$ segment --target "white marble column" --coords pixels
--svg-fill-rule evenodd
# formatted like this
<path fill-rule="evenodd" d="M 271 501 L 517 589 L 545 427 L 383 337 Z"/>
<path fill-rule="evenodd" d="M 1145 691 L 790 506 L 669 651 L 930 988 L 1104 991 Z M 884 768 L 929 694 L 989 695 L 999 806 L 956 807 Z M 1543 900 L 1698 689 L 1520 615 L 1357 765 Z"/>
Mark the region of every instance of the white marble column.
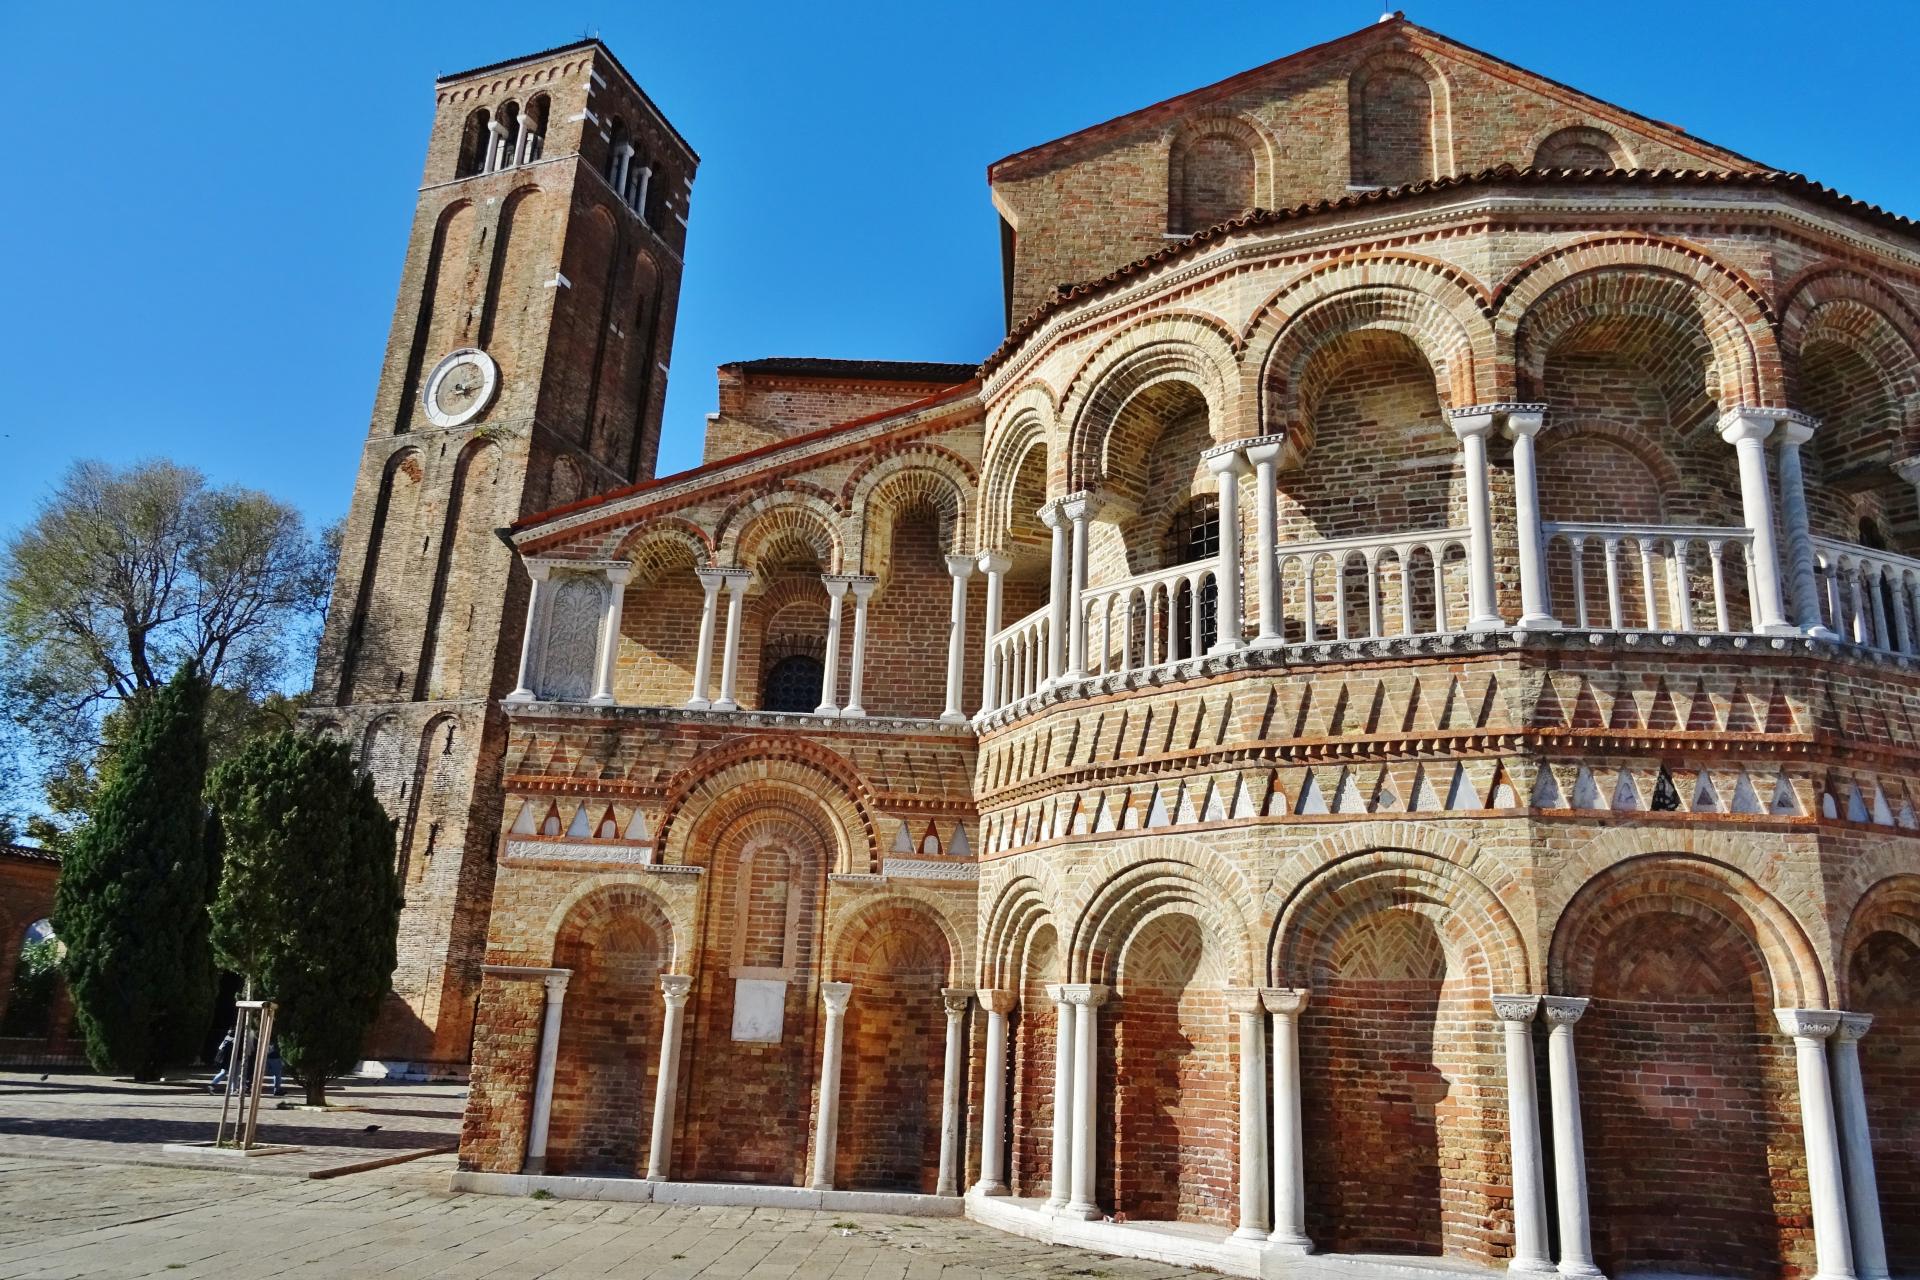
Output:
<path fill-rule="evenodd" d="M 751 571 L 744 569 L 731 569 L 722 571 L 726 576 L 725 585 L 728 593 L 727 614 L 721 682 L 721 697 L 712 704 L 715 710 L 734 710 L 738 708 L 737 686 L 745 592 L 752 579 Z"/>
<path fill-rule="evenodd" d="M 814 1155 L 811 1188 L 817 1190 L 832 1190 L 837 1140 L 844 1015 L 853 985 L 843 982 L 822 982 L 821 993 L 825 1008 L 825 1022 L 822 1039 L 822 1061 L 814 1141 Z"/>
<path fill-rule="evenodd" d="M 1048 995 L 1055 1005 L 1056 1033 L 1051 1161 L 1051 1188 L 1046 1207 L 1056 1212 L 1065 1208 L 1071 1199 L 1074 1088 L 1075 1040 L 1074 1008 L 1067 996 L 1068 987 L 1055 983 L 1048 987 Z"/>
<path fill-rule="evenodd" d="M 1531 1027 L 1541 999 L 1533 995 L 1495 995 L 1492 999 L 1494 1013 L 1503 1026 L 1511 1159 L 1512 1200 L 1515 1242 L 1509 1271 L 1528 1273 L 1551 1273 L 1556 1269 L 1549 1256 L 1545 1194 L 1545 1172 L 1541 1138 Z"/>
<path fill-rule="evenodd" d="M 978 557 L 977 566 L 987 577 L 983 648 L 981 715 L 994 709 L 999 671 L 999 663 L 993 640 L 1002 625 L 1002 611 L 1005 574 L 1011 566 L 1011 557 L 999 552 L 985 552 Z"/>
<path fill-rule="evenodd" d="M 1084 599 L 1088 576 L 1089 528 L 1095 504 L 1091 494 L 1077 493 L 1062 500 L 1061 509 L 1070 526 L 1069 580 L 1067 602 L 1068 619 L 1066 680 L 1081 680 L 1087 676 L 1088 622 L 1085 614 Z"/>
<path fill-rule="evenodd" d="M 1253 643 L 1258 647 L 1272 647 L 1283 643 L 1283 616 L 1277 540 L 1277 475 L 1285 444 L 1284 435 L 1270 435 L 1243 442 L 1244 453 L 1255 474 L 1257 570 L 1259 597 L 1258 632 Z"/>
<path fill-rule="evenodd" d="M 557 969 L 542 975 L 544 1004 L 541 1036 L 529 1135 L 522 1172 L 529 1174 L 544 1173 L 551 1115 L 558 1045 L 565 994 L 571 970 Z"/>
<path fill-rule="evenodd" d="M 531 686 L 531 678 L 540 632 L 541 619 L 551 572 L 551 564 L 530 560 L 523 560 L 531 582 L 531 591 L 526 614 L 516 688 L 506 697 L 509 702 L 532 702 L 537 695 Z"/>
<path fill-rule="evenodd" d="M 703 612 L 700 625 L 692 695 L 685 705 L 690 709 L 705 709 L 710 707 L 712 652 L 715 635 L 719 592 L 727 571 L 719 568 L 700 568 L 695 571 L 704 592 Z"/>
<path fill-rule="evenodd" d="M 1268 1208 L 1269 1131 L 1267 1125 L 1267 1081 L 1265 1057 L 1265 1014 L 1261 991 L 1254 989 L 1230 989 L 1225 994 L 1228 1007 L 1237 1017 L 1239 1026 L 1239 1087 L 1237 1132 L 1239 1149 L 1238 1224 L 1233 1237 L 1265 1241 L 1269 1235 Z"/>
<path fill-rule="evenodd" d="M 1838 1027 L 1829 1044 L 1833 1094 L 1845 1180 L 1854 1265 L 1860 1280 L 1886 1280 L 1889 1274 L 1869 1122 L 1857 1044 L 1873 1024 L 1871 1014 L 1841 1013 Z"/>
<path fill-rule="evenodd" d="M 1734 409 L 1722 417 L 1718 429 L 1722 439 L 1735 446 L 1741 492 L 1744 523 L 1751 532 L 1750 579 L 1754 595 L 1753 608 L 1756 629 L 1768 634 L 1792 634 L 1798 630 L 1786 621 L 1781 600 L 1779 561 L 1776 546 L 1765 442 L 1774 429 L 1777 411 Z"/>
<path fill-rule="evenodd" d="M 944 561 L 952 580 L 947 654 L 946 695 L 945 707 L 940 718 L 947 723 L 964 723 L 969 719 L 961 708 L 966 638 L 966 614 L 968 582 L 974 570 L 974 559 L 968 555 L 947 555 Z"/>
<path fill-rule="evenodd" d="M 986 1014 L 985 1064 L 983 1074 L 980 1175 L 974 1189 L 980 1195 L 1007 1195 L 1009 1189 L 1006 1181 L 1005 1158 L 1008 1016 L 1016 1004 L 1017 994 L 1009 990 L 980 990 L 978 994 L 979 1004 Z"/>
<path fill-rule="evenodd" d="M 609 584 L 598 659 L 595 690 L 589 702 L 599 705 L 611 705 L 614 701 L 612 688 L 619 645 L 621 621 L 625 591 L 633 573 L 630 565 L 608 566 L 604 571 Z"/>
<path fill-rule="evenodd" d="M 1499 630 L 1505 625 L 1497 611 L 1488 474 L 1487 440 L 1493 428 L 1496 405 L 1460 408 L 1451 412 L 1451 427 L 1462 445 L 1469 528 L 1468 566 L 1469 574 L 1469 631 Z"/>
<path fill-rule="evenodd" d="M 665 1180 L 670 1177 L 672 1137 L 685 1009 L 691 990 L 692 979 L 689 975 L 661 974 L 659 980 L 664 1006 L 662 1034 L 646 1178 L 653 1181 Z"/>
<path fill-rule="evenodd" d="M 946 1017 L 946 1028 L 937 1195 L 954 1196 L 960 1194 L 961 1154 L 964 1148 L 964 1095 L 966 1063 L 966 1017 L 972 992 L 962 989 L 943 989 L 941 993 Z"/>
<path fill-rule="evenodd" d="M 1774 1010 L 1782 1032 L 1793 1038 L 1816 1252 L 1816 1280 L 1845 1280 L 1855 1275 L 1837 1129 L 1827 1059 L 1827 1040 L 1838 1030 L 1841 1014 L 1832 1010 L 1783 1008 Z"/>
<path fill-rule="evenodd" d="M 823 665 L 822 700 L 815 710 L 815 714 L 831 716 L 840 713 L 837 701 L 839 661 L 843 604 L 850 580 L 844 575 L 822 575 L 822 581 L 829 596 L 829 613 Z"/>
<path fill-rule="evenodd" d="M 1071 984 L 1061 988 L 1075 1015 L 1072 1112 L 1072 1198 L 1062 1212 L 1063 1216 L 1092 1220 L 1102 1216 L 1096 1201 L 1096 1139 L 1098 1067 L 1098 1009 L 1109 996 L 1109 988 L 1099 984 Z"/>
<path fill-rule="evenodd" d="M 1215 475 L 1218 491 L 1219 548 L 1216 572 L 1216 642 L 1208 652 L 1214 655 L 1228 654 L 1244 647 L 1240 584 L 1240 528 L 1238 504 L 1240 478 L 1251 469 L 1240 443 L 1207 450 L 1203 456 L 1209 469 Z"/>
<path fill-rule="evenodd" d="M 1299 1016 L 1310 996 L 1306 989 L 1263 988 L 1261 1000 L 1271 1019 L 1273 1091 L 1273 1143 L 1274 1227 L 1268 1239 L 1276 1252 L 1300 1256 L 1313 1252 L 1313 1245 L 1305 1231 L 1304 1146 L 1301 1118 L 1301 1085 L 1299 1065 Z"/>
<path fill-rule="evenodd" d="M 1545 404 L 1530 403 L 1505 406 L 1504 431 L 1512 443 L 1516 517 L 1516 542 L 1523 611 L 1517 625 L 1529 629 L 1553 629 L 1561 624 L 1551 612 L 1538 493 L 1536 438 L 1544 423 Z"/>
<path fill-rule="evenodd" d="M 1825 640 L 1839 640 L 1838 633 L 1825 626 L 1822 616 L 1800 447 L 1814 436 L 1819 423 L 1805 414 L 1783 411 L 1775 428 L 1779 466 L 1781 512 L 1786 541 L 1787 582 L 1796 626 L 1806 634 Z"/>
<path fill-rule="evenodd" d="M 855 614 L 848 699 L 841 713 L 843 717 L 863 717 L 867 714 L 864 707 L 862 691 L 866 651 L 868 603 L 878 584 L 878 578 L 861 575 L 849 578 L 849 587 L 855 599 Z"/>
<path fill-rule="evenodd" d="M 1548 1051 L 1556 1193 L 1560 1243 L 1559 1273 L 1571 1277 L 1597 1277 L 1602 1274 L 1593 1260 L 1584 1138 L 1573 1028 L 1590 1004 L 1586 997 L 1543 996 L 1542 1007 L 1549 1026 Z"/>
<path fill-rule="evenodd" d="M 1062 500 L 1056 499 L 1043 505 L 1036 514 L 1051 532 L 1049 624 L 1045 653 L 1044 677 L 1038 686 L 1043 690 L 1058 682 L 1066 666 L 1065 642 L 1068 629 L 1071 589 L 1070 523 L 1062 509 Z"/>

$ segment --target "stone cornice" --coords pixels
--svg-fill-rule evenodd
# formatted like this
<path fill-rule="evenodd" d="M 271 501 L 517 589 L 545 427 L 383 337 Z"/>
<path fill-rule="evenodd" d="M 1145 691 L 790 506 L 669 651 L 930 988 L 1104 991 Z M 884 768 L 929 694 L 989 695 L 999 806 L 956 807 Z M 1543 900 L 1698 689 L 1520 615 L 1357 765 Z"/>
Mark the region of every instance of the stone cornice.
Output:
<path fill-rule="evenodd" d="M 833 734 L 855 733 L 949 738 L 971 742 L 975 731 L 970 723 L 951 724 L 933 718 L 820 716 L 812 713 L 742 710 L 728 711 L 700 710 L 681 707 L 654 707 L 542 701 L 500 703 L 511 720 L 555 720 L 600 721 L 634 725 L 672 722 L 740 729 Z"/>

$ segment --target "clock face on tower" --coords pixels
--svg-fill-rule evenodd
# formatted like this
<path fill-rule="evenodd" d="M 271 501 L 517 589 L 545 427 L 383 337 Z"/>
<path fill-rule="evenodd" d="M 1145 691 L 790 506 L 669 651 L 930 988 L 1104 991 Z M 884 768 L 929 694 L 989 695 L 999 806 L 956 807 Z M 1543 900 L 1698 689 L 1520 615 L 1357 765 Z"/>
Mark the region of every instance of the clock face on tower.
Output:
<path fill-rule="evenodd" d="M 423 407 L 430 422 L 439 427 L 457 427 L 473 419 L 491 403 L 499 388 L 499 371 L 492 358 L 478 348 L 462 348 L 450 352 L 436 365 L 426 383 L 423 395 Z"/>

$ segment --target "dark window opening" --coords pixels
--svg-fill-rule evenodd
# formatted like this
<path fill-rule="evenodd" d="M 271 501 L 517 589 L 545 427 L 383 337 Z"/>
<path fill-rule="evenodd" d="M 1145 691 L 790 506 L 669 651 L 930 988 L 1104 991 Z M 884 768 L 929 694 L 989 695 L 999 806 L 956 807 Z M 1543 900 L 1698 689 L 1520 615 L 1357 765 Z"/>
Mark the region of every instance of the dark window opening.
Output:
<path fill-rule="evenodd" d="M 1214 498 L 1201 498 L 1189 504 L 1176 515 L 1169 531 L 1169 561 L 1177 565 L 1217 559 L 1222 548 L 1218 501 Z M 1218 586 L 1214 578 L 1208 577 L 1201 588 L 1198 615 L 1199 630 L 1198 645 L 1192 644 L 1195 616 L 1192 585 L 1183 583 L 1179 589 L 1174 616 L 1170 621 L 1174 642 L 1172 655 L 1184 658 L 1200 656 L 1209 650 L 1218 640 L 1217 612 Z"/>
<path fill-rule="evenodd" d="M 822 703 L 823 665 L 820 659 L 810 655 L 796 654 L 780 659 L 768 670 L 763 691 L 763 709 L 768 711 L 811 713 Z"/>

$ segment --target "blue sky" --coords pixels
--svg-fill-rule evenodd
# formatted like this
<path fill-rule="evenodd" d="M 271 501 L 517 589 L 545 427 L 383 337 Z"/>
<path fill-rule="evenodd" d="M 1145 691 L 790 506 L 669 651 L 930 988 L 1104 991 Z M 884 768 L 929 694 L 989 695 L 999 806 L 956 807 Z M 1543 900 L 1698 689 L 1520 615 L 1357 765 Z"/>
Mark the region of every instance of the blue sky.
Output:
<path fill-rule="evenodd" d="M 15 526 L 73 458 L 166 455 L 293 500 L 318 521 L 343 514 L 376 382 L 431 115 L 433 76 L 600 33 L 701 153 L 661 469 L 694 465 L 718 362 L 774 354 L 977 361 L 1000 337 L 999 243 L 983 175 L 990 160 L 1363 26 L 1381 13 L 1365 0 L 1203 4 L 746 5 L 502 2 L 61 6 L 0 3 L 0 42 L 9 71 L 6 196 L 0 208 L 0 533 Z M 1414 21 L 1660 120 L 1905 213 L 1920 214 L 1920 176 L 1909 131 L 1920 4 L 1478 2 L 1429 0 L 1407 10 Z"/>

